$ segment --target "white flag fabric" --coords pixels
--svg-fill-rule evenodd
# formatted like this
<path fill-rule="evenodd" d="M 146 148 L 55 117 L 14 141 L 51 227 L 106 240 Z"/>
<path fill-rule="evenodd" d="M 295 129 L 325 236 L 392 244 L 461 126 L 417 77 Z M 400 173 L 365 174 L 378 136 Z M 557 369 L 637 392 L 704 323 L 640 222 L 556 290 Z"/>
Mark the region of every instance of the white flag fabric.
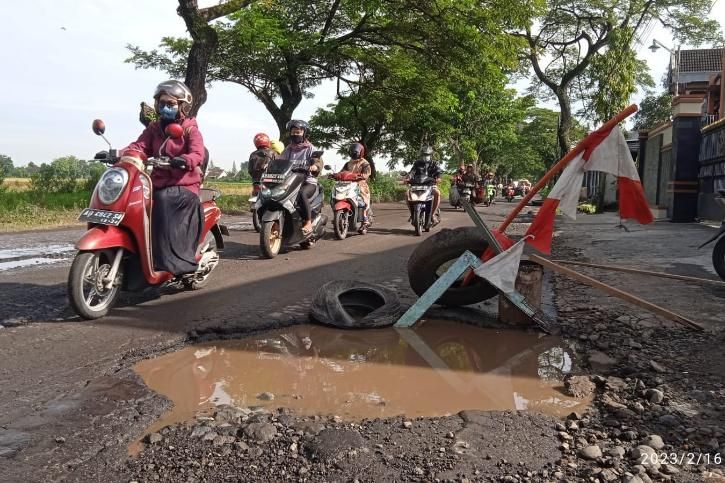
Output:
<path fill-rule="evenodd" d="M 515 291 L 515 283 L 518 273 L 520 260 L 522 255 L 526 238 L 523 238 L 508 249 L 498 254 L 481 265 L 473 271 L 479 276 L 483 278 L 500 290 L 507 294 L 511 293 Z"/>

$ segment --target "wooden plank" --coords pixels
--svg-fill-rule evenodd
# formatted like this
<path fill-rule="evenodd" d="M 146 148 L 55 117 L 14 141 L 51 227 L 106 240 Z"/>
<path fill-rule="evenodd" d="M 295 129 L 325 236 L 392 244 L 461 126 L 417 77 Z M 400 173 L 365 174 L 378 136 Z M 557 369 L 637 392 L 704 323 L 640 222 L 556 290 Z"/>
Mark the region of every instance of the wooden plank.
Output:
<path fill-rule="evenodd" d="M 531 254 L 528 259 L 580 282 L 601 290 L 609 294 L 631 303 L 677 323 L 700 331 L 704 331 L 703 327 L 695 322 L 677 314 L 633 295 L 582 274 L 537 255 Z"/>
<path fill-rule="evenodd" d="M 672 274 L 661 272 L 637 269 L 626 267 L 590 263 L 565 260 L 554 260 L 553 263 L 581 266 L 600 269 L 651 276 L 679 280 L 700 284 L 710 284 L 722 287 L 725 287 L 725 281 L 716 280 Z"/>

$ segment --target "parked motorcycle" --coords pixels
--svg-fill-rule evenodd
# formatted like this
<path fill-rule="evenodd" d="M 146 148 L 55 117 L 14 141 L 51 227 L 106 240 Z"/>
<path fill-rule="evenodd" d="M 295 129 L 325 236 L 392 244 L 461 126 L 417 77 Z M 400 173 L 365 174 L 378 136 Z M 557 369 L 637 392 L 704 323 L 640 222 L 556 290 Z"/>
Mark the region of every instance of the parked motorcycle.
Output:
<path fill-rule="evenodd" d="M 718 275 L 725 281 L 725 218 L 724 216 L 719 230 L 715 235 L 700 246 L 700 249 L 716 240 L 718 240 L 714 247 L 712 255 L 712 259 L 713 265 Z M 719 205 L 725 208 L 725 190 L 719 190 L 719 196 L 715 197 L 715 199 Z"/>
<path fill-rule="evenodd" d="M 511 186 L 509 186 L 505 188 L 504 193 L 505 198 L 507 202 L 511 202 L 514 200 L 515 194 L 515 189 Z"/>
<path fill-rule="evenodd" d="M 413 206 L 411 222 L 415 230 L 416 236 L 421 236 L 423 231 L 429 232 L 433 224 L 433 219 L 432 206 L 434 197 L 433 194 L 433 188 L 435 185 L 435 179 L 425 176 L 412 179 L 408 181 L 410 185 L 408 192 L 408 198 Z"/>
<path fill-rule="evenodd" d="M 224 246 L 222 235 L 229 235 L 227 228 L 219 223 L 221 212 L 215 201 L 220 194 L 217 190 L 202 189 L 199 194 L 204 212 L 204 225 L 196 255 L 198 267 L 194 274 L 177 277 L 168 272 L 158 271 L 153 268 L 151 217 L 153 200 L 152 196 L 153 188 L 151 178 L 146 172 L 146 167 L 165 168 L 169 166 L 168 158 L 147 158 L 142 152 L 127 151 L 119 158 L 104 136 L 105 126 L 102 120 L 94 120 L 92 130 L 109 144 L 109 153 L 95 156 L 98 160 L 112 166 L 104 172 L 97 184 L 88 207 L 79 215 L 79 220 L 88 223 L 88 230 L 76 244 L 77 252 L 71 266 L 68 281 L 68 293 L 71 306 L 77 315 L 85 319 L 95 319 L 105 316 L 114 305 L 121 290 L 139 291 L 149 286 L 156 286 L 169 282 L 180 282 L 189 289 L 200 289 L 206 285 L 212 272 L 219 262 L 219 252 Z M 170 124 L 166 129 L 167 139 L 181 137 L 184 130 L 177 124 Z"/>
<path fill-rule="evenodd" d="M 261 182 L 254 182 L 252 194 L 248 200 L 250 207 L 250 211 L 252 215 L 252 221 L 254 229 L 258 234 L 261 230 L 261 226 L 258 212 L 256 206 L 257 202 L 259 198 L 259 193 L 261 189 Z"/>
<path fill-rule="evenodd" d="M 305 236 L 302 231 L 303 221 L 299 209 L 297 198 L 308 172 L 308 168 L 296 167 L 293 161 L 282 159 L 276 159 L 271 161 L 261 179 L 261 187 L 256 206 L 260 219 L 260 247 L 263 255 L 268 258 L 274 258 L 281 250 L 283 246 L 290 246 L 298 244 L 305 249 L 311 248 L 315 242 L 323 237 L 328 219 L 326 215 L 322 214 L 323 198 L 323 189 L 317 184 L 315 195 L 311 201 L 312 215 L 312 232 Z M 322 151 L 313 152 L 313 157 L 321 157 Z"/>
<path fill-rule="evenodd" d="M 357 228 L 359 234 L 363 235 L 367 233 L 367 229 L 370 225 L 372 221 L 372 210 L 369 210 L 368 223 L 364 224 L 364 215 L 366 207 L 364 200 L 360 194 L 358 182 L 364 178 L 358 174 L 349 172 L 340 172 L 329 175 L 336 181 L 331 193 L 331 204 L 334 212 L 333 225 L 335 236 L 338 240 L 342 240 L 346 238 L 350 227 Z M 329 170 L 332 169 L 329 165 L 325 165 L 325 169 Z"/>

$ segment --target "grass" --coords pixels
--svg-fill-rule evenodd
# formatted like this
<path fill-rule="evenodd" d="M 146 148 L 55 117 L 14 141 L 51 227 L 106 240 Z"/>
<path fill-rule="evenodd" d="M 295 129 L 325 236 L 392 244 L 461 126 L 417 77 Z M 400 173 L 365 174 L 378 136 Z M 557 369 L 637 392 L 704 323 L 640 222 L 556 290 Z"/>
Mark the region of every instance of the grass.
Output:
<path fill-rule="evenodd" d="M 577 211 L 582 213 L 591 214 L 596 214 L 597 212 L 597 207 L 595 204 L 591 203 L 582 203 L 577 206 Z"/>
<path fill-rule="evenodd" d="M 91 193 L 82 189 L 71 193 L 55 193 L 39 194 L 30 190 L 30 180 L 23 178 L 7 178 L 0 190 L 0 232 L 45 228 L 78 224 L 77 218 L 80 211 L 88 205 Z M 222 197 L 217 200 L 223 214 L 240 215 L 249 212 L 248 199 L 252 192 L 252 183 L 209 181 L 204 186 L 222 191 Z M 407 186 L 400 183 L 400 178 L 396 175 L 381 174 L 369 181 L 373 203 L 400 201 L 404 200 Z M 319 178 L 325 190 L 325 203 L 329 203 L 329 195 L 333 181 L 326 178 Z M 450 181 L 444 180 L 441 185 L 442 191 L 446 189 Z"/>
<path fill-rule="evenodd" d="M 40 194 L 29 191 L 20 191 L 2 190 L 0 194 L 0 231 L 13 231 L 43 227 L 51 227 L 75 224 L 80 211 L 87 206 L 90 198 L 90 193 L 83 191 L 79 191 L 71 193 L 56 193 Z"/>

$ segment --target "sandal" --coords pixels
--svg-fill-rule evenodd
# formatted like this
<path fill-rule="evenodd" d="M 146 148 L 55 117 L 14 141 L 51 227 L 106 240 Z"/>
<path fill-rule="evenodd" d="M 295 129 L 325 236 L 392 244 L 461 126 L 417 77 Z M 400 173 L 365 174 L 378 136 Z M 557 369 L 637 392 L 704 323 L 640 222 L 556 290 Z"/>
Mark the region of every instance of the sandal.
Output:
<path fill-rule="evenodd" d="M 313 229 L 312 227 L 306 228 L 308 227 L 303 227 L 302 229 L 302 233 L 304 236 L 308 236 L 313 233 Z"/>

